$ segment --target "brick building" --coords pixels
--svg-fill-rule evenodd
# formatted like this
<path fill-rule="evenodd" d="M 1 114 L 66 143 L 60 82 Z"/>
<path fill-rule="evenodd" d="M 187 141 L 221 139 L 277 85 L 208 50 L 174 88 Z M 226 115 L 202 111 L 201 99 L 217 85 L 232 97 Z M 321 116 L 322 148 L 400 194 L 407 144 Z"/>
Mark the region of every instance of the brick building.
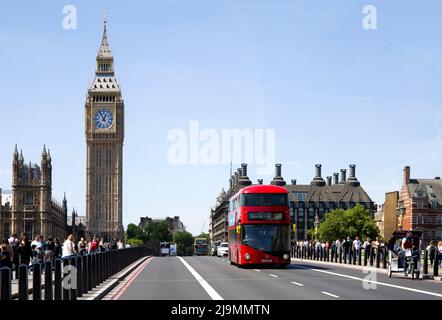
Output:
<path fill-rule="evenodd" d="M 403 184 L 401 188 L 398 204 L 397 212 L 398 216 L 398 226 L 404 230 L 414 230 L 423 232 L 423 242 L 427 243 L 432 240 L 442 240 L 442 181 L 440 177 L 436 177 L 433 179 L 411 179 L 411 170 L 409 166 L 406 166 L 403 171 Z"/>

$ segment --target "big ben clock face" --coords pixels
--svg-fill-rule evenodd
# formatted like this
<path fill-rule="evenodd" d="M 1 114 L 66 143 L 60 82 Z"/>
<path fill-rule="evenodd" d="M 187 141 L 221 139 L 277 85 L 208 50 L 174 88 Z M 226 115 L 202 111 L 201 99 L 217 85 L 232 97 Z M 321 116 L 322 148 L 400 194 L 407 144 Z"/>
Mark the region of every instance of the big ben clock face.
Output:
<path fill-rule="evenodd" d="M 113 113 L 109 110 L 105 109 L 101 109 L 97 111 L 96 112 L 94 116 L 94 121 L 96 128 L 101 129 L 109 129 L 113 124 L 114 120 Z"/>

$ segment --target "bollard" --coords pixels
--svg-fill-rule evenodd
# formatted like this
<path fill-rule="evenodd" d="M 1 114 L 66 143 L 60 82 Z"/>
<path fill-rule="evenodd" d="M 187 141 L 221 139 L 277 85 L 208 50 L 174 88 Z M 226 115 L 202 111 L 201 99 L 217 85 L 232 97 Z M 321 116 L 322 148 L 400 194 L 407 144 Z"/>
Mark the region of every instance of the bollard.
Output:
<path fill-rule="evenodd" d="M 367 266 L 367 262 L 368 258 L 367 260 L 368 257 L 366 248 L 364 248 L 364 263 L 363 261 L 364 264 L 362 265 Z"/>
<path fill-rule="evenodd" d="M 428 274 L 428 251 L 426 250 L 424 250 L 424 257 L 423 270 L 423 274 L 426 275 Z"/>
<path fill-rule="evenodd" d="M 19 270 L 19 300 L 29 300 L 28 287 L 28 266 L 23 264 L 22 264 L 18 266 Z"/>
<path fill-rule="evenodd" d="M 356 249 L 352 251 L 353 263 L 353 265 L 356 265 L 356 251 L 357 253 Z"/>
<path fill-rule="evenodd" d="M 62 300 L 62 260 L 57 258 L 55 261 L 55 265 L 54 284 L 54 300 L 58 300 L 56 301 Z"/>
<path fill-rule="evenodd" d="M 81 256 L 77 256 L 75 259 L 77 271 L 77 289 L 77 297 L 82 297 L 83 293 L 82 285 L 83 281 L 83 277 L 82 270 L 83 270 L 82 265 L 82 258 Z"/>
<path fill-rule="evenodd" d="M 73 301 L 77 300 L 77 289 L 78 279 L 81 277 L 78 273 L 77 267 L 76 263 L 77 259 L 76 257 L 71 257 L 69 260 L 69 269 L 70 279 L 69 292 L 70 300 Z"/>
<path fill-rule="evenodd" d="M 44 294 L 44 300 L 52 300 L 53 298 L 52 279 L 52 265 L 51 261 L 46 261 L 44 265 L 45 265 L 44 270 L 45 268 L 45 275 Z"/>
<path fill-rule="evenodd" d="M 41 266 L 40 262 L 37 262 L 32 265 L 33 283 L 33 300 L 37 301 L 41 300 L 41 290 L 42 292 L 41 285 Z"/>
<path fill-rule="evenodd" d="M 85 294 L 88 292 L 88 270 L 87 255 L 84 255 L 80 258 L 82 258 L 82 293 Z"/>
<path fill-rule="evenodd" d="M 103 281 L 103 260 L 104 254 L 102 251 L 99 255 L 98 260 L 99 258 L 99 267 L 100 265 L 98 272 L 99 270 L 99 283 L 101 284 Z"/>
<path fill-rule="evenodd" d="M 12 292 L 12 287 L 11 283 L 12 279 L 12 272 L 10 268 L 8 267 L 4 267 L 0 269 L 0 285 L 1 283 L 0 290 L 0 300 L 11 300 Z"/>
<path fill-rule="evenodd" d="M 370 266 L 373 266 L 374 262 L 374 249 L 372 246 L 370 249 L 370 256 L 369 260 Z"/>
<path fill-rule="evenodd" d="M 436 253 L 433 264 L 433 277 L 437 277 L 438 275 L 439 258 L 437 251 Z"/>
<path fill-rule="evenodd" d="M 89 254 L 87 256 L 87 267 L 88 275 L 87 290 L 90 291 L 92 290 L 93 286 L 93 280 L 92 263 L 92 256 L 93 255 Z"/>
<path fill-rule="evenodd" d="M 358 265 L 361 266 L 362 264 L 362 248 L 360 248 L 358 254 Z"/>
<path fill-rule="evenodd" d="M 63 279 L 62 284 L 63 300 L 66 301 L 70 299 L 69 295 L 70 291 L 69 288 L 70 286 L 68 282 L 69 270 L 68 272 L 69 266 L 69 258 L 63 258 Z"/>
<path fill-rule="evenodd" d="M 388 252 L 387 248 L 384 248 L 383 251 L 383 269 L 386 269 L 387 267 L 387 256 Z"/>
<path fill-rule="evenodd" d="M 339 248 L 339 263 L 342 263 L 342 250 L 343 249 Z"/>
<path fill-rule="evenodd" d="M 95 287 L 99 284 L 98 273 L 98 253 L 95 253 L 93 256 L 93 265 L 92 270 L 94 277 L 93 287 Z"/>
<path fill-rule="evenodd" d="M 101 284 L 102 283 L 102 279 L 101 275 L 102 271 L 102 254 L 101 252 L 97 254 L 97 285 Z"/>
<path fill-rule="evenodd" d="M 380 253 L 379 246 L 376 250 L 376 268 L 380 268 Z"/>

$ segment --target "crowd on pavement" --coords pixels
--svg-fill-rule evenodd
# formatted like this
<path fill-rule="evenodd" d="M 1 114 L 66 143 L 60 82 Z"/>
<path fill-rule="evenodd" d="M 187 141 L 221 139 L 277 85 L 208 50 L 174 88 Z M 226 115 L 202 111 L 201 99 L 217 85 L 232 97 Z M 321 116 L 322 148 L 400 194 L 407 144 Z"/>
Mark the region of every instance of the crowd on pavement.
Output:
<path fill-rule="evenodd" d="M 374 240 L 367 238 L 362 242 L 357 235 L 353 240 L 349 236 L 341 239 L 337 239 L 334 241 L 326 241 L 322 242 L 318 240 L 303 240 L 297 241 L 293 240 L 293 245 L 299 248 L 303 252 L 315 252 L 316 256 L 330 252 L 331 256 L 342 256 L 343 261 L 352 261 L 352 259 L 359 259 L 362 250 L 369 260 L 371 255 L 375 256 L 379 253 L 379 259 L 382 261 L 386 252 L 387 244 L 377 236 Z M 440 266 L 442 262 L 442 241 L 432 241 L 426 249 L 427 249 L 431 267 L 437 256 Z M 395 250 L 400 251 L 399 247 Z"/>
<path fill-rule="evenodd" d="M 0 268 L 7 267 L 16 269 L 21 264 L 27 265 L 31 271 L 34 263 L 39 263 L 43 266 L 46 261 L 53 261 L 58 258 L 67 258 L 89 254 L 125 248 L 123 241 L 116 239 L 106 242 L 101 238 L 94 236 L 89 241 L 82 237 L 77 243 L 73 234 L 69 234 L 62 244 L 60 239 L 49 237 L 46 239 L 41 235 L 37 235 L 33 241 L 29 241 L 25 233 L 21 233 L 19 237 L 15 234 L 8 239 L 3 240 L 0 246 Z"/>

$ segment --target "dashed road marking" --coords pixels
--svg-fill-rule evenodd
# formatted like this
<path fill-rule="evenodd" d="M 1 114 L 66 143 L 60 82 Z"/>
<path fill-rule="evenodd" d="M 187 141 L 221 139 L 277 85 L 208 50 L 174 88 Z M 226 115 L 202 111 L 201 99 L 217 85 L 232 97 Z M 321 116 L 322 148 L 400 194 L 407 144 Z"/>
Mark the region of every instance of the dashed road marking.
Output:
<path fill-rule="evenodd" d="M 299 286 L 303 286 L 303 284 L 295 282 L 291 282 L 291 283 L 296 285 Z"/>
<path fill-rule="evenodd" d="M 278 276 L 273 274 L 268 274 L 273 277 L 278 278 Z"/>
<path fill-rule="evenodd" d="M 336 298 L 339 298 L 339 296 L 333 294 L 323 291 L 320 292 L 322 293 L 329 296 Z"/>
<path fill-rule="evenodd" d="M 260 272 L 262 271 L 258 269 L 254 269 L 255 270 L 253 271 Z"/>

